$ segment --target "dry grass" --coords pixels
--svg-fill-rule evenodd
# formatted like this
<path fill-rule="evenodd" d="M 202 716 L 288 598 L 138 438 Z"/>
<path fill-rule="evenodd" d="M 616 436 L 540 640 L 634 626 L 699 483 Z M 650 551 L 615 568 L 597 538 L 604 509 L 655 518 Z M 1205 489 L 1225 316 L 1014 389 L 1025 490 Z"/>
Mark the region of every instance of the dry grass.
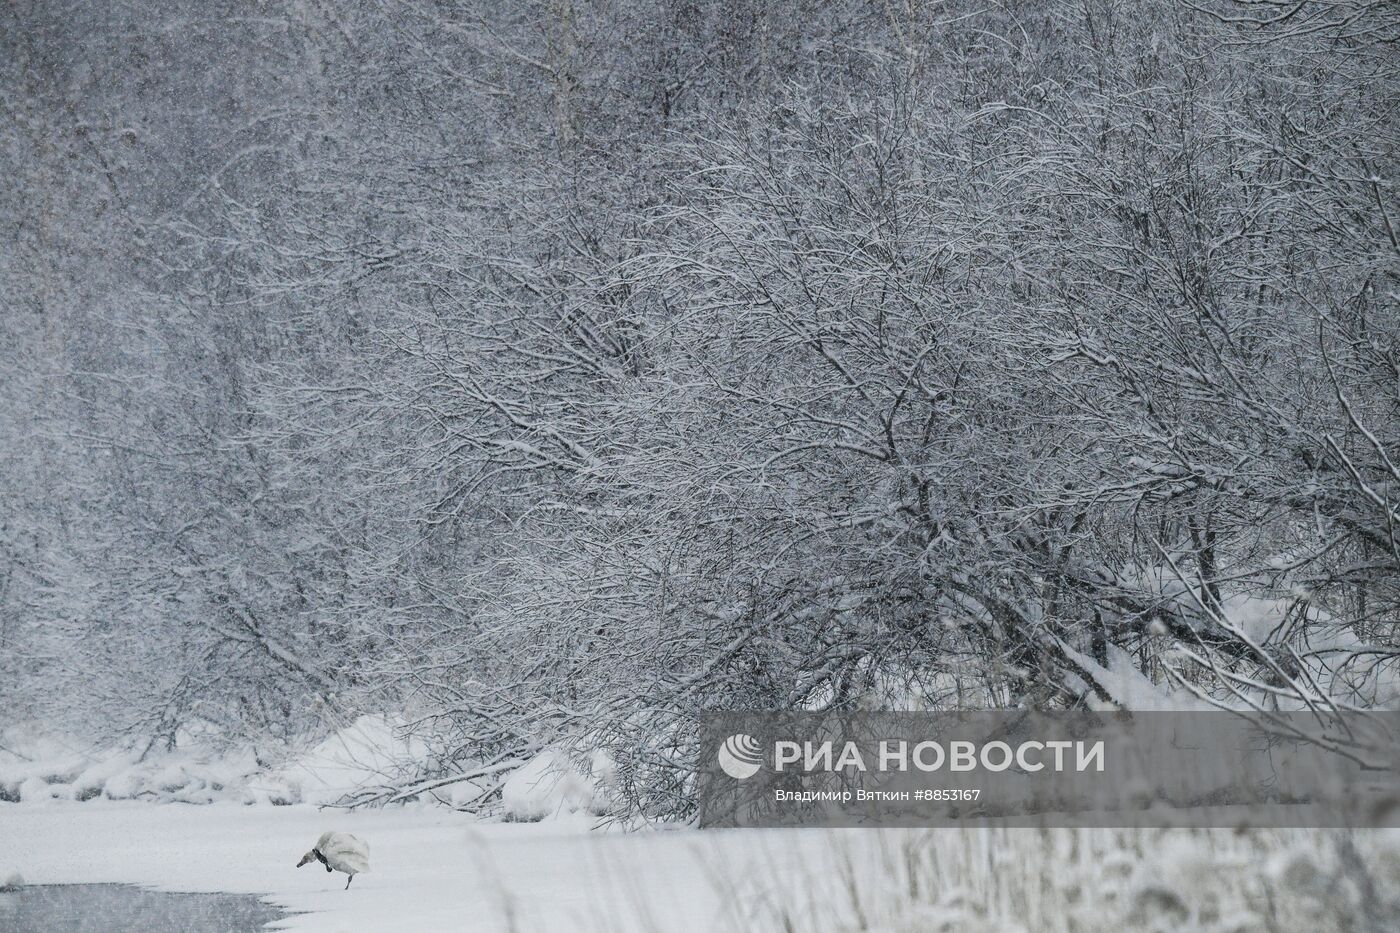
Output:
<path fill-rule="evenodd" d="M 1216 933 L 1375 933 L 1400 929 L 1400 833 L 1380 831 L 1268 830 L 1094 830 L 956 829 L 949 830 L 837 832 L 826 846 L 807 846 L 797 863 L 775 860 L 769 878 L 733 878 L 716 865 L 712 874 L 730 914 L 726 921 L 731 929 L 863 933 L 973 933 L 996 931 L 1115 933 L 1126 930 Z"/>

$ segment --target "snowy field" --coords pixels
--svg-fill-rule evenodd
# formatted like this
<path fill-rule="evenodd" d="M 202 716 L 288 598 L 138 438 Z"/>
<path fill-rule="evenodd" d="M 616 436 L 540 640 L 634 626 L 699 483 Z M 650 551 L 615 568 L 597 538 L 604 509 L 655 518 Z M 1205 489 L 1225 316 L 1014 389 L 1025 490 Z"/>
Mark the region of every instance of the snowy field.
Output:
<path fill-rule="evenodd" d="M 535 824 L 478 823 L 441 807 L 344 812 L 304 806 L 162 805 L 119 801 L 0 804 L 0 875 L 19 871 L 28 883 L 126 882 L 163 890 L 255 893 L 294 913 L 281 925 L 293 931 L 600 931 L 829 930 L 833 931 L 1094 930 L 1381 930 L 1400 917 L 1400 840 L 1396 834 L 1265 831 L 1155 832 L 1002 830 L 876 831 L 590 831 L 587 821 L 562 820 Z M 344 891 L 343 876 L 294 865 L 328 827 L 354 832 L 372 846 L 372 869 Z"/>

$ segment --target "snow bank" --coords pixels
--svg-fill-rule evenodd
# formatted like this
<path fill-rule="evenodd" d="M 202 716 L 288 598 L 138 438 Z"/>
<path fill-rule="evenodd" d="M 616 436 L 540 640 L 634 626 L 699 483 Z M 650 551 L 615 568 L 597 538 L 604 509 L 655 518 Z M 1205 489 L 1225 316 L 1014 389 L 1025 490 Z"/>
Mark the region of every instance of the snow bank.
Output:
<path fill-rule="evenodd" d="M 164 800 L 188 803 L 209 803 L 219 800 L 253 803 L 246 786 L 246 776 L 259 767 L 251 753 L 218 752 L 192 747 L 142 756 L 131 748 L 104 749 L 86 748 L 73 740 L 27 734 L 23 729 L 13 729 L 0 736 L 0 802 L 35 804 L 53 801 L 86 801 L 99 798 Z"/>
<path fill-rule="evenodd" d="M 1170 685 L 1154 683 L 1138 670 L 1131 656 L 1116 646 L 1108 645 L 1108 667 L 1102 666 L 1089 657 L 1062 643 L 1061 648 L 1077 664 L 1114 700 L 1110 704 L 1096 700 L 1096 694 L 1091 694 L 1090 707 L 1095 708 L 1120 708 L 1135 711 L 1181 711 L 1206 710 L 1215 708 L 1182 691 L 1171 689 Z M 1071 680 L 1087 693 L 1091 693 L 1081 678 L 1072 675 Z"/>
<path fill-rule="evenodd" d="M 36 732 L 17 727 L 0 733 L 0 802 L 18 802 L 22 799 L 47 799 L 49 795 L 43 789 L 50 785 L 67 785 L 86 767 L 87 761 L 75 745 Z"/>
<path fill-rule="evenodd" d="M 402 738 L 398 722 L 382 716 L 363 716 L 347 727 L 336 732 L 285 765 L 249 782 L 250 789 L 257 798 L 274 802 L 329 804 L 363 788 L 398 786 L 414 777 L 414 769 L 429 753 L 421 741 Z"/>
<path fill-rule="evenodd" d="M 0 737 L 0 803 L 140 799 L 204 804 L 222 801 L 250 804 L 330 803 L 359 787 L 383 785 L 401 779 L 426 752 L 420 745 L 399 739 L 394 722 L 382 717 L 364 717 L 275 768 L 266 768 L 252 751 L 210 750 L 192 738 L 188 746 L 141 755 L 136 749 L 86 749 L 77 742 L 34 735 L 15 728 Z"/>
<path fill-rule="evenodd" d="M 133 749 L 95 750 L 76 743 L 12 730 L 0 737 L 0 803 L 41 804 L 54 801 L 129 800 L 287 805 L 336 803 L 355 793 L 388 790 L 412 785 L 431 754 L 421 741 L 405 737 L 398 721 L 381 716 L 365 716 L 273 767 L 265 766 L 252 751 L 215 751 L 201 747 L 196 737 L 172 751 L 152 752 L 143 757 Z M 556 747 L 540 753 L 509 776 L 501 790 L 506 819 L 529 823 L 574 814 L 602 814 L 612 810 L 617 767 L 605 753 L 595 752 L 581 763 Z M 494 788 L 495 777 L 446 783 L 428 795 L 450 806 L 464 806 Z"/>
<path fill-rule="evenodd" d="M 591 767 L 586 774 L 562 749 L 550 748 L 539 753 L 523 766 L 511 773 L 502 788 L 502 802 L 506 818 L 513 821 L 532 822 L 579 813 L 603 815 L 610 811 L 609 781 L 616 768 L 607 756 L 600 752 L 593 753 Z"/>

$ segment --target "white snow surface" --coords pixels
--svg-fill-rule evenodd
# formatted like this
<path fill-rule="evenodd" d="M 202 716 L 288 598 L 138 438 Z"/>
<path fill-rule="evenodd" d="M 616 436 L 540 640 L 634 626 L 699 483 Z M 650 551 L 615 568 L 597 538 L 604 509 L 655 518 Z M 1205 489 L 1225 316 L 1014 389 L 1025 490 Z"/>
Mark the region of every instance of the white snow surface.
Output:
<path fill-rule="evenodd" d="M 353 931 L 519 931 L 564 931 L 624 933 L 661 930 L 682 933 L 728 929 L 734 906 L 711 881 L 719 870 L 737 879 L 774 877 L 796 868 L 792 856 L 825 848 L 823 834 L 806 831 L 748 833 L 684 830 L 631 833 L 590 831 L 592 820 L 578 819 L 532 824 L 482 824 L 454 811 L 432 806 L 345 811 L 306 806 L 246 806 L 224 802 L 193 806 L 102 800 L 80 803 L 52 799 L 42 804 L 0 804 L 0 869 L 21 868 L 29 884 L 126 882 L 161 890 L 254 893 L 294 913 L 281 925 L 305 933 Z M 327 829 L 354 833 L 371 846 L 374 867 L 346 890 L 343 876 L 327 874 L 318 864 L 296 869 L 297 860 Z"/>
<path fill-rule="evenodd" d="M 1264 929 L 1261 910 L 1302 919 L 1306 929 L 1329 933 L 1358 929 L 1355 898 L 1337 893 L 1355 884 L 1334 852 L 1342 837 L 1355 844 L 1388 916 L 1400 919 L 1400 835 L 1395 832 L 1024 830 L 978 828 L 935 830 L 780 830 L 593 832 L 587 819 L 485 824 L 444 808 L 421 805 L 349 812 L 306 806 L 245 806 L 224 802 L 198 806 L 103 800 L 0 804 L 0 874 L 22 868 L 28 883 L 132 883 L 161 890 L 251 893 L 294 912 L 278 924 L 291 931 L 454 933 L 711 933 L 719 930 L 917 933 L 1117 933 L 1125 929 L 1181 929 L 1183 917 L 1163 916 L 1157 926 L 1142 911 L 1181 908 L 1198 930 Z M 374 868 L 346 891 L 342 880 L 314 865 L 294 868 L 301 853 L 327 830 L 352 832 L 370 845 Z M 1204 922 L 1207 915 L 1243 918 L 1243 926 Z"/>

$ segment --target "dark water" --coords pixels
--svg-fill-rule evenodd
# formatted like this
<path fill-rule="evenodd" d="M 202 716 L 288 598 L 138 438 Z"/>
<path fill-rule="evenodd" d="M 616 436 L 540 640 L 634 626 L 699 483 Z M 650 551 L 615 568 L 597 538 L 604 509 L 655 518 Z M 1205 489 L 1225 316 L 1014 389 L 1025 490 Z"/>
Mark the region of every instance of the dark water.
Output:
<path fill-rule="evenodd" d="M 250 933 L 262 930 L 264 925 L 285 915 L 252 895 L 165 893 L 116 884 L 84 884 L 80 885 L 34 885 L 0 895 L 0 931 L 7 933 L 148 933 Z"/>

